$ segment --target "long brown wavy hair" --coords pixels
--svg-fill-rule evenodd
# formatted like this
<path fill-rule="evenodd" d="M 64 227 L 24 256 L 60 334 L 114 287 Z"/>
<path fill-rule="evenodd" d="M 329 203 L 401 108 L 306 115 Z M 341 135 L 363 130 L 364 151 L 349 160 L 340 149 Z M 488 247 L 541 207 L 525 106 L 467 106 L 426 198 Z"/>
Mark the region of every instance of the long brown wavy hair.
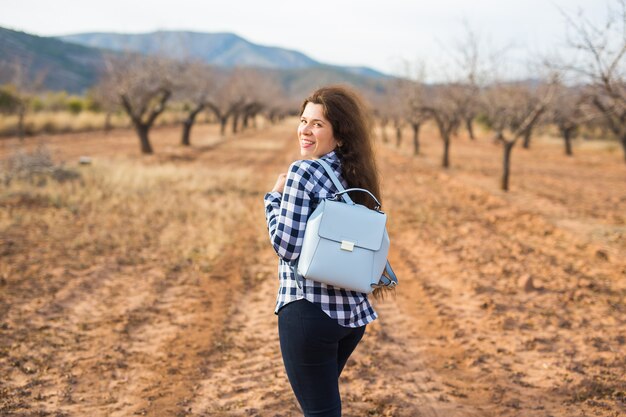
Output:
<path fill-rule="evenodd" d="M 373 147 L 371 127 L 372 127 L 370 114 L 366 106 L 356 93 L 343 86 L 327 86 L 318 89 L 305 99 L 301 106 L 300 115 L 302 115 L 307 104 L 310 103 L 322 105 L 324 116 L 331 123 L 334 137 L 339 145 L 334 149 L 341 162 L 342 174 L 349 186 L 367 189 L 382 203 L 379 179 Z M 373 209 L 376 204 L 366 193 L 351 193 L 350 197 L 357 203 Z"/>
<path fill-rule="evenodd" d="M 359 96 L 351 90 L 342 86 L 326 86 L 318 89 L 305 99 L 301 106 L 300 115 L 302 115 L 307 104 L 310 103 L 322 105 L 325 118 L 331 123 L 334 137 L 338 144 L 335 150 L 341 162 L 342 175 L 350 187 L 364 188 L 372 193 L 382 203 L 378 170 L 376 164 L 373 144 L 371 116 L 367 108 Z M 377 204 L 367 194 L 359 192 L 350 194 L 353 201 L 373 209 Z M 387 294 L 395 291 L 385 287 L 373 290 L 373 297 L 380 300 Z"/>

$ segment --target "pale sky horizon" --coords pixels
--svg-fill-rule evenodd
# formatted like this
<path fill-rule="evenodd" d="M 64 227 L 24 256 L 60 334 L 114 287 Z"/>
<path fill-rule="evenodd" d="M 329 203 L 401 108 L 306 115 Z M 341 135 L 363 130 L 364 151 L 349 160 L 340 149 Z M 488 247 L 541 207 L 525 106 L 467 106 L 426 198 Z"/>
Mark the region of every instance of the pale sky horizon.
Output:
<path fill-rule="evenodd" d="M 582 11 L 589 21 L 600 23 L 606 22 L 610 1 L 596 0 L 509 1 L 481 0 L 470 2 L 459 0 L 440 0 L 431 4 L 394 0 L 382 2 L 374 0 L 318 0 L 308 3 L 298 3 L 286 0 L 244 1 L 203 1 L 181 0 L 173 7 L 171 1 L 153 0 L 149 3 L 117 0 L 96 3 L 65 0 L 46 2 L 27 0 L 1 0 L 0 26 L 41 36 L 53 36 L 86 32 L 144 33 L 159 30 L 187 30 L 205 32 L 232 32 L 254 43 L 296 50 L 326 64 L 370 67 L 388 74 L 403 75 L 404 62 L 426 61 L 430 79 L 437 79 L 431 68 L 432 63 L 444 62 L 447 49 L 452 49 L 465 35 L 465 22 L 479 37 L 482 43 L 493 47 L 512 46 L 517 60 L 525 60 L 563 48 L 566 41 L 566 25 L 561 10 L 573 16 Z"/>

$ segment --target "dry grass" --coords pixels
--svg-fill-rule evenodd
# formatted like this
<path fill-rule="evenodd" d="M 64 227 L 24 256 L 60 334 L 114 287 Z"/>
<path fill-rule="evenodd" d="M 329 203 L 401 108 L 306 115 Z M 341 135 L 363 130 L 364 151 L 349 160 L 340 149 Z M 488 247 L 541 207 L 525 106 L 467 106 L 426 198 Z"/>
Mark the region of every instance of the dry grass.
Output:
<path fill-rule="evenodd" d="M 230 292 L 238 292 L 242 284 L 241 259 L 252 254 L 242 252 L 241 241 L 250 242 L 248 225 L 256 223 L 258 215 L 249 209 L 260 197 L 255 190 L 255 166 L 231 163 L 229 150 L 206 153 L 201 146 L 182 150 L 178 145 L 178 129 L 167 127 L 155 134 L 155 142 L 173 153 L 135 157 L 137 150 L 132 131 L 128 131 L 113 145 L 117 135 L 81 139 L 77 134 L 65 136 L 63 150 L 96 154 L 91 165 L 58 164 L 68 156 L 60 150 L 55 138 L 48 139 L 46 147 L 25 146 L 35 140 L 27 139 L 17 153 L 7 147 L 0 170 L 0 176 L 11 176 L 12 180 L 0 185 L 0 373 L 0 414 L 55 408 L 55 412 L 72 411 L 76 400 L 90 402 L 83 415 L 94 415 L 92 405 L 104 403 L 110 412 L 117 407 L 141 408 L 146 402 L 146 389 L 160 390 L 159 401 L 175 406 L 180 400 L 179 392 L 189 391 L 189 374 L 198 372 L 197 354 L 189 354 L 188 366 L 171 360 L 168 354 L 192 348 L 206 353 L 217 339 L 222 323 L 218 318 Z M 213 143 L 219 139 L 211 125 L 196 130 L 198 143 Z M 52 173 L 60 168 L 75 174 L 71 179 L 62 181 Z M 196 161 L 176 157 L 181 150 L 207 159 Z M 26 384 L 38 390 L 25 403 L 23 397 Z M 153 386 L 164 374 L 169 377 L 165 390 Z M 41 401 L 54 398 L 54 406 Z M 181 375 L 172 371 L 176 365 Z"/>
<path fill-rule="evenodd" d="M 78 174 L 73 181 L 58 182 L 49 170 L 49 181 L 29 181 L 21 178 L 0 189 L 0 228 L 15 242 L 14 249 L 42 251 L 50 256 L 50 263 L 58 254 L 70 252 L 74 261 L 90 265 L 90 260 L 99 257 L 113 257 L 122 264 L 137 264 L 158 258 L 158 263 L 173 266 L 193 261 L 196 266 L 206 269 L 227 242 L 227 230 L 232 227 L 233 218 L 244 209 L 239 200 L 227 192 L 231 187 L 236 194 L 247 181 L 245 169 L 214 172 L 207 168 L 175 166 L 171 164 L 155 165 L 143 165 L 130 162 L 99 160 L 96 165 L 71 168 Z M 8 276 L 11 268 L 17 270 L 41 265 L 26 265 L 27 259 L 14 259 L 0 267 L 0 275 Z"/>
<path fill-rule="evenodd" d="M 78 114 L 74 114 L 68 111 L 43 111 L 34 113 L 27 113 L 25 121 L 25 130 L 28 135 L 33 135 L 43 133 L 51 134 L 56 133 L 85 132 L 104 129 L 106 121 L 106 114 L 101 112 L 83 111 Z M 0 115 L 0 137 L 13 136 L 17 134 L 18 119 L 17 115 Z M 177 123 L 184 117 L 183 113 L 176 111 L 168 111 L 161 115 L 155 124 L 158 126 L 169 125 Z M 112 128 L 126 128 L 130 127 L 130 120 L 125 113 L 116 113 L 111 116 L 110 124 Z"/>

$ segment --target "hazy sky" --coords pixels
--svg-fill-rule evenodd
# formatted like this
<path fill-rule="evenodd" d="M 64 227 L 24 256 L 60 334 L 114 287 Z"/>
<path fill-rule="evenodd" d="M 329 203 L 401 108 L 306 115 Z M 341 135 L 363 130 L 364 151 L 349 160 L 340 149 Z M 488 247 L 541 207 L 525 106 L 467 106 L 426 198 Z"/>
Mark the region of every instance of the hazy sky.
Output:
<path fill-rule="evenodd" d="M 550 51 L 564 45 L 565 23 L 559 8 L 573 15 L 582 11 L 589 20 L 603 22 L 607 15 L 607 2 L 603 0 L 517 0 L 513 1 L 491 0 L 447 0 L 425 1 L 375 0 L 317 0 L 313 1 L 281 0 L 243 1 L 180 0 L 176 2 L 160 0 L 142 1 L 123 0 L 87 1 L 54 0 L 50 1 L 16 0 L 0 0 L 0 26 L 44 36 L 93 31 L 107 31 L 137 33 L 159 30 L 190 30 L 208 32 L 233 32 L 255 43 L 298 50 L 321 62 L 342 65 L 364 65 L 389 73 L 401 73 L 402 60 L 435 62 L 448 53 L 442 51 L 463 37 L 465 21 L 485 43 L 496 46 L 514 45 L 518 57 Z"/>

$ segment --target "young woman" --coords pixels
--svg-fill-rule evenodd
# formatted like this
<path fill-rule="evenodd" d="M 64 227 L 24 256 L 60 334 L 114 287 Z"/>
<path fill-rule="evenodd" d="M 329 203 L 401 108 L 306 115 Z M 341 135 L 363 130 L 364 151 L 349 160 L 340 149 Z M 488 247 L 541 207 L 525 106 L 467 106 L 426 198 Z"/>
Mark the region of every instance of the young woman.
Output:
<path fill-rule="evenodd" d="M 379 182 L 375 162 L 368 114 L 360 99 L 351 91 L 341 86 L 320 88 L 303 102 L 297 131 L 301 157 L 307 158 L 291 164 L 287 173 L 280 174 L 273 189 L 264 196 L 266 218 L 271 242 L 279 258 L 279 275 L 280 283 L 275 312 L 278 316 L 278 323 L 281 351 L 288 378 L 305 416 L 341 416 L 341 404 L 338 380 L 347 360 L 363 336 L 367 325 L 378 317 L 365 294 L 334 287 L 304 278 L 301 288 L 297 284 L 289 264 L 299 257 L 308 217 L 322 200 L 338 191 L 317 159 L 322 159 L 330 165 L 345 188 L 356 187 L 368 189 L 380 200 Z M 355 193 L 352 197 L 355 202 L 373 208 L 374 202 L 364 193 Z"/>

